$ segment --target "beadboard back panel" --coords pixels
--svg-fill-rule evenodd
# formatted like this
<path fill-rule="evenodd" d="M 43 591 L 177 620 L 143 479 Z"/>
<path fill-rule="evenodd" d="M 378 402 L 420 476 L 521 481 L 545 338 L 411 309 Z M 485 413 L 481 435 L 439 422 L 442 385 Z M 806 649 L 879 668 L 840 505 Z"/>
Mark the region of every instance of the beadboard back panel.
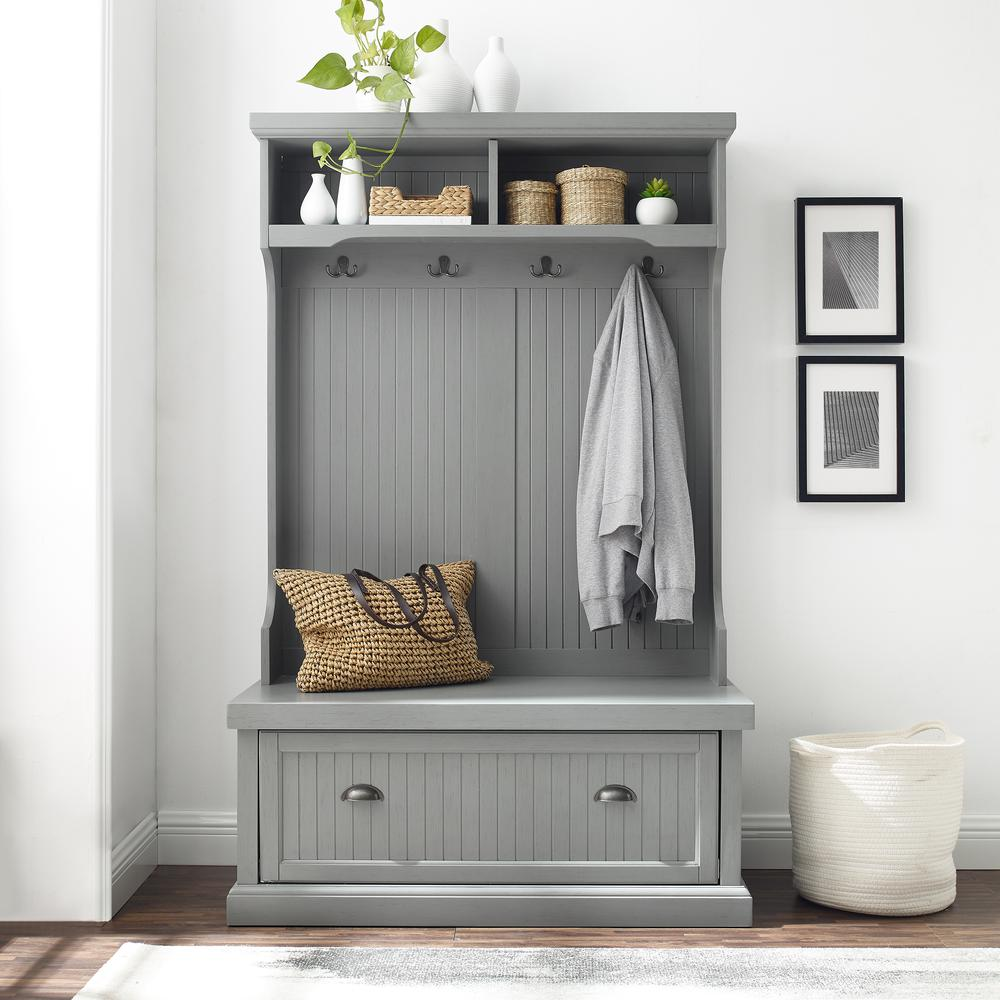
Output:
<path fill-rule="evenodd" d="M 557 872 L 559 881 L 666 883 L 714 882 L 717 878 L 718 733 L 587 734 L 363 734 L 278 732 L 261 734 L 261 876 L 264 881 L 319 882 L 356 881 L 552 881 Z M 632 801 L 599 801 L 594 797 L 610 785 L 627 786 Z M 380 797 L 357 802 L 341 796 L 358 784 Z"/>
<path fill-rule="evenodd" d="M 277 565 L 342 572 L 358 566 L 384 577 L 398 576 L 425 562 L 475 558 L 479 576 L 470 609 L 483 654 L 502 671 L 557 673 L 706 673 L 712 617 L 710 459 L 707 455 L 709 404 L 706 378 L 710 324 L 709 257 L 706 251 L 661 252 L 664 276 L 652 281 L 678 351 L 685 415 L 688 464 L 698 559 L 695 623 L 687 627 L 635 622 L 598 633 L 590 633 L 577 592 L 575 509 L 580 436 L 594 350 L 632 251 L 609 247 L 598 263 L 563 254 L 564 275 L 556 281 L 529 277 L 530 251 L 467 247 L 454 258 L 461 268 L 455 279 L 432 279 L 405 250 L 407 266 L 388 249 L 374 260 L 360 255 L 357 279 L 333 279 L 325 270 L 326 255 L 311 250 L 288 254 L 281 267 L 277 343 Z M 281 673 L 295 673 L 302 648 L 286 602 L 279 597 L 275 626 L 280 632 Z"/>

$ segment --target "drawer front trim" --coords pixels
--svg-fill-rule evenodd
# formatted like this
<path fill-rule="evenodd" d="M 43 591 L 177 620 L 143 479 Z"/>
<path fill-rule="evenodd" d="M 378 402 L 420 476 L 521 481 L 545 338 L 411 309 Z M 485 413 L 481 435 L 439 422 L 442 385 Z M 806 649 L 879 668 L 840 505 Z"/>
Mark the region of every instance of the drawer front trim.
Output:
<path fill-rule="evenodd" d="M 422 882 L 708 884 L 718 881 L 719 733 L 392 733 L 262 732 L 260 761 L 261 881 L 270 882 L 418 883 Z M 594 802 L 595 791 L 609 784 L 623 785 L 637 793 L 637 801 Z M 342 800 L 344 789 L 360 784 L 371 785 L 384 796 L 366 801 Z"/>

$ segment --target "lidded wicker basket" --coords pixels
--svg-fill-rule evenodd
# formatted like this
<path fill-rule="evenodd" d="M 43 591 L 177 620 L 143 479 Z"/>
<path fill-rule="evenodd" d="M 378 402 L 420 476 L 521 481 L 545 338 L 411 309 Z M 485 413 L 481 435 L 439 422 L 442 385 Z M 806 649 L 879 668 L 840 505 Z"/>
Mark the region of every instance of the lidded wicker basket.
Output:
<path fill-rule="evenodd" d="M 471 187 L 466 185 L 450 185 L 444 187 L 438 196 L 404 196 L 398 187 L 390 186 L 372 186 L 370 193 L 369 215 L 376 216 L 468 216 L 472 214 L 473 199 Z"/>
<path fill-rule="evenodd" d="M 547 181 L 527 180 L 506 182 L 504 189 L 506 198 L 506 220 L 508 224 L 522 224 L 551 225 L 556 223 L 556 198 L 558 190 L 556 184 Z"/>
<path fill-rule="evenodd" d="M 561 204 L 561 223 L 566 224 L 623 224 L 625 220 L 624 200 L 628 174 L 624 171 L 612 168 L 585 165 L 581 167 L 560 171 L 555 178 L 559 188 Z"/>

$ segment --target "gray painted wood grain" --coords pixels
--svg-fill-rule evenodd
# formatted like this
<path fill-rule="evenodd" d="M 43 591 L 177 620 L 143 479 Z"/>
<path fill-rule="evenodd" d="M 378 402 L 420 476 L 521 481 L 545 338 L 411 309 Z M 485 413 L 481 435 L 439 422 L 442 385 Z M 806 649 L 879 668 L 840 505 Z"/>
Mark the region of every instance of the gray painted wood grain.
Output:
<path fill-rule="evenodd" d="M 727 682 L 725 625 L 721 597 L 721 276 L 725 238 L 725 143 L 735 124 L 734 115 L 682 114 L 413 116 L 404 148 L 383 180 L 411 193 L 431 193 L 447 183 L 468 183 L 474 190 L 476 225 L 450 230 L 298 226 L 297 210 L 311 171 L 310 142 L 350 127 L 363 141 L 395 134 L 396 115 L 253 115 L 261 147 L 261 229 L 268 297 L 268 561 L 341 570 L 360 564 L 392 576 L 427 558 L 477 557 L 482 566 L 470 609 L 484 650 L 502 673 L 489 685 L 301 696 L 287 679 L 301 655 L 287 605 L 269 588 L 262 642 L 262 680 L 229 705 L 228 724 L 238 730 L 238 882 L 227 907 L 231 922 L 714 925 L 750 923 L 751 903 L 739 875 L 741 729 L 753 726 L 753 704 Z M 698 563 L 694 626 L 668 627 L 649 622 L 592 636 L 581 613 L 575 590 L 574 507 L 579 441 L 593 350 L 620 276 L 648 243 L 666 272 L 653 283 L 679 352 Z M 616 162 L 631 173 L 629 202 L 650 175 L 666 176 L 678 194 L 682 223 L 674 227 L 515 227 L 503 225 L 502 182 L 579 164 L 584 149 L 589 162 Z M 597 780 L 629 783 L 641 793 L 635 807 L 599 807 L 591 798 Z M 360 807 L 340 800 L 340 790 L 363 779 L 387 791 L 385 801 Z M 525 268 L 546 251 L 565 269 L 558 282 L 533 282 Z M 444 252 L 461 264 L 460 278 L 433 279 L 425 265 Z M 334 245 L 359 265 L 352 280 L 329 276 Z M 355 885 L 253 885 L 258 880 L 352 880 Z"/>
<path fill-rule="evenodd" d="M 708 393 L 700 391 L 705 361 L 698 365 L 710 319 L 699 288 L 656 287 L 679 354 L 687 426 L 688 468 L 699 557 L 696 627 L 661 625 L 652 620 L 597 636 L 589 632 L 576 589 L 575 499 L 581 424 L 593 351 L 617 289 L 519 283 L 509 288 L 448 287 L 418 288 L 291 286 L 292 280 L 313 280 L 311 270 L 285 273 L 279 449 L 285 457 L 278 487 L 277 563 L 341 573 L 357 565 L 384 577 L 398 576 L 423 562 L 473 557 L 480 568 L 473 617 L 484 655 L 496 654 L 500 670 L 521 656 L 532 671 L 545 670 L 548 651 L 562 664 L 567 650 L 580 651 L 568 668 L 574 672 L 600 672 L 599 649 L 665 653 L 645 658 L 656 672 L 706 673 L 712 614 Z M 293 673 L 302 657 L 297 633 L 287 607 L 280 615 L 284 673 Z"/>
<path fill-rule="evenodd" d="M 636 734 L 594 733 L 522 735 L 506 733 L 421 734 L 381 733 L 350 734 L 286 732 L 261 735 L 262 773 L 280 775 L 280 782 L 260 786 L 270 798 L 261 820 L 274 826 L 262 832 L 262 869 L 265 880 L 346 881 L 472 880 L 713 882 L 717 880 L 718 733 Z M 634 803 L 603 803 L 593 798 L 601 786 L 627 782 L 638 797 Z M 385 798 L 371 802 L 343 802 L 339 795 L 356 783 L 376 784 Z M 640 837 L 639 830 L 655 823 L 661 836 Z M 571 842 L 572 828 L 586 831 L 586 840 Z M 429 874 L 421 864 L 451 862 Z M 598 874 L 595 865 L 608 865 L 610 874 Z"/>
<path fill-rule="evenodd" d="M 718 686 L 708 678 L 693 677 L 500 675 L 485 683 L 425 688 L 303 694 L 289 678 L 271 685 L 254 684 L 228 704 L 227 718 L 230 728 L 364 731 L 469 730 L 560 732 L 585 730 L 634 732 L 651 731 L 748 729 L 754 726 L 754 704 L 734 685 Z"/>
<path fill-rule="evenodd" d="M 234 925 L 369 926 L 438 926 L 677 927 L 746 927 L 752 924 L 752 899 L 744 886 L 634 885 L 534 885 L 370 884 L 338 885 L 282 884 L 234 887 L 227 899 L 227 921 Z"/>

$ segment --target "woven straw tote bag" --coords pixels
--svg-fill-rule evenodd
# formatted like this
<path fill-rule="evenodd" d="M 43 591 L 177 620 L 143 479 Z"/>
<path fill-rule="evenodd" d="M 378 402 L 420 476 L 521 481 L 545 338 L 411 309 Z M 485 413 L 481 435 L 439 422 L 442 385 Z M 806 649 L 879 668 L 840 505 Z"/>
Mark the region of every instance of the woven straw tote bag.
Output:
<path fill-rule="evenodd" d="M 397 580 L 383 581 L 359 569 L 343 576 L 308 570 L 274 570 L 274 577 L 292 607 L 306 654 L 296 679 L 297 688 L 308 693 L 438 685 L 485 680 L 493 673 L 491 665 L 479 659 L 477 644 L 466 607 L 475 577 L 475 562 L 463 561 L 438 565 L 427 564 Z"/>
<path fill-rule="evenodd" d="M 802 897 L 847 911 L 884 915 L 915 915 L 936 912 L 950 906 L 956 895 L 956 876 L 952 855 L 958 836 L 962 804 L 964 767 L 964 740 L 950 732 L 942 722 L 925 722 L 904 731 L 815 735 L 790 740 L 790 811 L 792 824 L 794 885 Z M 918 742 L 913 738 L 932 730 L 942 734 L 936 742 Z"/>

